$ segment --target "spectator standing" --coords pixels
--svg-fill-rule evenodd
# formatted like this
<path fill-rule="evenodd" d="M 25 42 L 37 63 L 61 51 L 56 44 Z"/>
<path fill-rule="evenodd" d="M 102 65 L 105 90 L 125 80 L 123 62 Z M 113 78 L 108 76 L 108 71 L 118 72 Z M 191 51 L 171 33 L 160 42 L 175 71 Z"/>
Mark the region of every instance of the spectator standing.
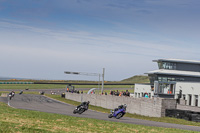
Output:
<path fill-rule="evenodd" d="M 144 97 L 147 98 L 149 98 L 148 93 L 145 93 Z"/>
<path fill-rule="evenodd" d="M 117 89 L 117 93 L 116 91 L 115 96 L 119 96 L 119 93 Z"/>
<path fill-rule="evenodd" d="M 122 94 L 123 92 L 123 96 L 126 96 L 126 92 L 123 91 Z"/>
<path fill-rule="evenodd" d="M 113 95 L 115 95 L 115 91 L 113 91 Z"/>
<path fill-rule="evenodd" d="M 111 89 L 110 94 L 111 95 L 113 95 L 113 91 Z"/>
<path fill-rule="evenodd" d="M 126 96 L 128 96 L 129 98 L 130 94 L 130 93 L 127 89 L 126 92 Z"/>

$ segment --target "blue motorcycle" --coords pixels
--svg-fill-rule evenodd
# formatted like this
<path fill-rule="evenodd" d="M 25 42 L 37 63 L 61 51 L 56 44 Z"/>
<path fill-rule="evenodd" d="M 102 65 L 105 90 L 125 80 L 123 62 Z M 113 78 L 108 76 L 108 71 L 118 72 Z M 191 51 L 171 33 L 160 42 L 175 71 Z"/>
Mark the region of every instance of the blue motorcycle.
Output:
<path fill-rule="evenodd" d="M 111 114 L 108 115 L 108 118 L 116 117 L 114 118 L 119 119 L 125 115 L 126 111 L 126 104 L 124 105 L 122 105 L 117 108 L 118 109 L 111 110 Z"/>

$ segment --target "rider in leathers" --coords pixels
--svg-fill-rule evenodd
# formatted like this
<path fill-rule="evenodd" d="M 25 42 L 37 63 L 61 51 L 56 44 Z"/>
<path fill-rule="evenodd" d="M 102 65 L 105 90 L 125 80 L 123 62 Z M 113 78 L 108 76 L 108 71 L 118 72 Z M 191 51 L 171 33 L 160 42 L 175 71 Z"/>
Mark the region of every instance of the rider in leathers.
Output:
<path fill-rule="evenodd" d="M 89 106 L 89 102 L 90 104 L 89 100 L 88 102 L 82 102 L 78 107 L 77 105 L 78 110 L 82 105 L 84 109 L 87 110 Z"/>

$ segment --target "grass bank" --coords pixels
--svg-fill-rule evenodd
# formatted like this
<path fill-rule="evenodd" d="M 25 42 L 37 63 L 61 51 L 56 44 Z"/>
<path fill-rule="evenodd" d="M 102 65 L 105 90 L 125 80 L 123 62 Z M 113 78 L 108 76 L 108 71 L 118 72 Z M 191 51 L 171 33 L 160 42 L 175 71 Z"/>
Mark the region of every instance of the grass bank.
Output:
<path fill-rule="evenodd" d="M 16 109 L 8 107 L 6 104 L 0 102 L 0 132 L 5 133 L 14 133 L 18 132 L 25 133 L 29 132 L 30 133 L 48 133 L 55 132 L 62 133 L 60 132 L 79 133 L 93 133 L 91 132 L 99 133 L 103 133 L 101 132 L 108 133 L 112 132 L 129 133 L 134 133 L 132 132 L 139 133 L 137 132 L 144 133 L 161 133 L 159 132 L 166 133 L 194 133 L 194 131 L 188 131 L 184 130 L 167 128 L 155 127 L 143 126 L 141 125 L 127 124 L 115 122 L 112 122 L 100 120 L 85 118 L 81 118 L 62 115 L 56 114 L 47 113 L 35 111 L 24 110 L 20 109 Z"/>
<path fill-rule="evenodd" d="M 196 126 L 200 126 L 200 122 L 196 122 L 188 121 L 182 119 L 178 119 L 169 117 L 162 117 L 160 118 L 156 117 L 152 117 L 142 116 L 140 115 L 127 113 L 125 116 L 125 117 L 129 117 L 132 118 L 148 120 L 153 121 L 162 122 L 178 124 L 187 125 Z M 54 95 L 46 94 L 44 95 L 54 99 L 76 106 L 80 104 L 80 102 L 78 102 L 71 100 L 63 98 L 62 99 L 60 95 Z M 89 109 L 105 113 L 109 113 L 110 111 L 110 109 L 106 109 L 101 107 L 90 105 Z M 38 94 L 38 92 L 24 92 L 24 94 Z M 0 94 L 3 93 L 9 93 L 7 92 L 0 92 Z M 18 93 L 17 91 L 16 93 Z"/>

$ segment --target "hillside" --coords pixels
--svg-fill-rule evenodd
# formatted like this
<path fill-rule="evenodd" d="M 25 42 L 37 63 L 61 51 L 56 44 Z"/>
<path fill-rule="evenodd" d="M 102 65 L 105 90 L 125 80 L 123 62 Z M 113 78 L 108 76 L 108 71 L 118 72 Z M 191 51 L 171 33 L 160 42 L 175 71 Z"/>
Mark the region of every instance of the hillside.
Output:
<path fill-rule="evenodd" d="M 123 82 L 127 82 L 140 83 L 149 83 L 149 79 L 148 76 L 142 75 L 135 75 L 137 76 L 133 76 L 129 78 L 122 80 L 120 81 Z"/>
<path fill-rule="evenodd" d="M 68 82 L 73 83 L 98 83 L 98 81 L 94 81 L 82 80 L 41 80 L 25 79 L 1 79 L 0 77 L 0 82 L 34 82 L 38 83 L 36 82 L 44 83 L 42 82 L 47 83 L 70 83 Z M 123 83 L 121 82 L 126 83 L 149 83 L 149 79 L 148 76 L 142 75 L 135 75 L 137 76 L 133 76 L 129 78 L 121 80 L 122 81 L 105 81 L 105 83 Z"/>

